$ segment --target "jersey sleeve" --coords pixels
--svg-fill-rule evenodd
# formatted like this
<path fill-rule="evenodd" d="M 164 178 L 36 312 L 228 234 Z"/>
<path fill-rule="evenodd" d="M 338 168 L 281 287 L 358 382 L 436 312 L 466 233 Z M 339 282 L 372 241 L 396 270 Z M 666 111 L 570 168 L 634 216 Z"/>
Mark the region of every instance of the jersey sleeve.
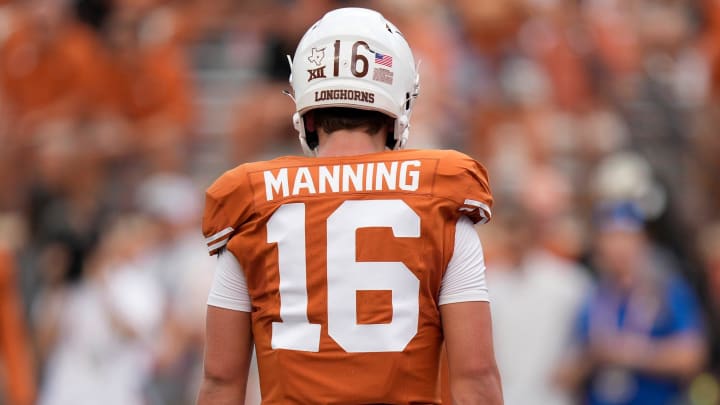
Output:
<path fill-rule="evenodd" d="M 202 224 L 202 229 L 209 254 L 213 255 L 218 253 L 229 241 L 239 228 L 250 216 L 252 204 L 252 199 L 245 169 L 241 166 L 233 170 L 225 173 L 207 189 Z"/>
<path fill-rule="evenodd" d="M 447 155 L 442 159 L 439 167 L 436 187 L 439 187 L 439 193 L 455 203 L 459 214 L 465 215 L 474 223 L 485 223 L 491 220 L 493 199 L 486 170 L 480 163 L 466 155 L 455 151 L 447 151 Z"/>

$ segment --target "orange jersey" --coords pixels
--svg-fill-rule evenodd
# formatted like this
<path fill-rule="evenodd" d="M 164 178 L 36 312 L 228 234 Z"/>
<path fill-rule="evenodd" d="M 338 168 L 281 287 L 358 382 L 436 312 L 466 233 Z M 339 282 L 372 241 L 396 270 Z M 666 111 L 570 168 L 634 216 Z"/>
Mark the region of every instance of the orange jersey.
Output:
<path fill-rule="evenodd" d="M 356 156 L 323 158 L 285 157 L 266 162 L 242 165 L 224 174 L 208 189 L 202 228 L 212 254 L 224 247 L 238 259 L 245 276 L 252 305 L 252 321 L 264 404 L 365 404 L 372 403 L 417 404 L 439 404 L 439 357 L 443 338 L 438 302 L 442 278 L 453 252 L 456 221 L 464 214 L 477 223 L 489 220 L 492 200 L 485 169 L 475 160 L 455 151 L 395 151 Z"/>
<path fill-rule="evenodd" d="M 30 350 L 24 323 L 15 280 L 15 270 L 12 256 L 0 246 L 0 369 L 4 369 L 1 377 L 5 377 L 6 381 L 0 381 L 0 403 L 3 398 L 3 385 L 7 391 L 7 399 L 12 404 L 33 404 L 35 393 L 35 388 Z"/>

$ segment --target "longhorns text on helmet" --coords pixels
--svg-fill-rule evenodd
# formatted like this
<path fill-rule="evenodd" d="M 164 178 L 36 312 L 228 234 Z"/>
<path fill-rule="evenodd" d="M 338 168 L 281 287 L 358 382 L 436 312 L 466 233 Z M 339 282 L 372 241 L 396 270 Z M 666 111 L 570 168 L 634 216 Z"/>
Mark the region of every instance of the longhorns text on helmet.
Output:
<path fill-rule="evenodd" d="M 293 124 L 298 131 L 301 144 L 305 153 L 313 156 L 316 152 L 316 145 L 308 145 L 303 115 L 312 109 L 328 107 L 345 107 L 378 111 L 394 118 L 394 150 L 405 147 L 409 133 L 409 121 L 413 105 L 419 89 L 419 77 L 411 49 L 399 30 L 376 11 L 359 8 L 344 8 L 328 12 L 305 33 L 298 46 L 293 59 L 288 56 L 291 69 L 290 79 L 297 111 L 293 116 Z"/>

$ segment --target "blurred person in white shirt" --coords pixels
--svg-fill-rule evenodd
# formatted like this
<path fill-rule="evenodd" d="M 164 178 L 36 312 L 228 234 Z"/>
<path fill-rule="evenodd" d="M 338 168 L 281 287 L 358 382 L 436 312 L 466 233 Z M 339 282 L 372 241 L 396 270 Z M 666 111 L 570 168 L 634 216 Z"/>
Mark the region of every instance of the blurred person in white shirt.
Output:
<path fill-rule="evenodd" d="M 202 194 L 189 177 L 178 173 L 158 172 L 146 179 L 137 190 L 136 201 L 139 208 L 152 219 L 157 237 L 153 248 L 149 251 L 144 260 L 165 291 L 167 306 L 159 341 L 156 346 L 155 365 L 151 394 L 154 401 L 163 404 L 169 403 L 176 405 L 190 403 L 196 398 L 202 365 L 205 319 L 208 292 L 212 283 L 216 261 L 207 254 L 201 234 L 197 232 L 200 226 Z M 249 403 L 259 403 L 259 388 L 254 367 L 253 370 L 254 382 L 248 392 Z"/>
<path fill-rule="evenodd" d="M 122 217 L 117 219 L 103 235 L 97 250 L 85 266 L 85 276 L 76 284 L 42 294 L 34 309 L 43 353 L 48 353 L 39 405 L 95 405 L 101 403 L 105 405 L 144 405 L 144 390 L 149 378 L 151 367 L 151 348 L 162 319 L 164 302 L 163 291 L 153 277 L 138 262 L 147 245 L 148 223 L 140 217 Z"/>
<path fill-rule="evenodd" d="M 503 217 L 496 218 L 495 225 L 487 226 L 493 234 L 485 236 L 488 267 L 488 283 L 492 288 L 492 309 L 495 350 L 502 379 L 505 405 L 541 404 L 546 405 L 564 405 L 573 403 L 570 393 L 555 384 L 555 375 L 571 337 L 575 316 L 591 285 L 591 281 L 585 270 L 577 261 L 583 248 L 583 230 L 578 221 L 572 216 L 569 184 L 561 174 L 553 169 L 538 167 L 529 174 L 518 199 L 524 204 L 515 210 L 506 209 Z"/>

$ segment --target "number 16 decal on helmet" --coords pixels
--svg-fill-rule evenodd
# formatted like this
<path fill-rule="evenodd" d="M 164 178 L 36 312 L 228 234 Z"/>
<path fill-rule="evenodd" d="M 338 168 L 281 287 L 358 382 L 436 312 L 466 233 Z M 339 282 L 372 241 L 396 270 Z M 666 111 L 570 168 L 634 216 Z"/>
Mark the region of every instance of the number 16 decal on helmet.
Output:
<path fill-rule="evenodd" d="M 409 122 L 414 100 L 419 92 L 419 75 L 410 47 L 398 29 L 377 12 L 371 10 L 355 8 L 347 8 L 333 11 L 327 14 L 307 32 L 300 42 L 291 64 L 290 80 L 296 105 L 293 121 L 305 154 L 312 155 L 316 154 L 317 142 L 306 130 L 304 117 L 307 112 L 317 108 L 338 107 L 356 108 L 381 112 L 394 119 L 392 141 L 388 146 L 395 150 L 405 147 L 409 134 Z"/>

